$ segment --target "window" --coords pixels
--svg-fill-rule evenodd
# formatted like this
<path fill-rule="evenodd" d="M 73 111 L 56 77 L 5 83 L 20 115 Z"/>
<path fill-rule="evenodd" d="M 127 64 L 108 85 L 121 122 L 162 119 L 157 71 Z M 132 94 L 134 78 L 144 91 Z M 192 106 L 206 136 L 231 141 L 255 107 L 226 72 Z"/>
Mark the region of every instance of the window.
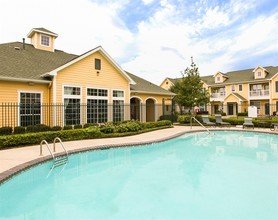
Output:
<path fill-rule="evenodd" d="M 90 96 L 102 96 L 107 97 L 108 91 L 105 89 L 94 89 L 88 88 L 87 91 L 87 95 Z"/>
<path fill-rule="evenodd" d="M 20 126 L 25 126 L 32 125 L 41 124 L 41 94 L 39 93 L 27 93 L 24 92 L 20 93 L 20 111 L 19 109 L 20 115 Z"/>
<path fill-rule="evenodd" d="M 113 93 L 113 97 L 124 97 L 124 91 L 116 90 L 114 90 Z"/>
<path fill-rule="evenodd" d="M 242 84 L 238 85 L 239 88 L 237 89 L 240 91 L 242 91 L 242 87 L 243 89 Z"/>
<path fill-rule="evenodd" d="M 260 77 L 262 76 L 261 72 L 257 72 L 257 76 Z"/>
<path fill-rule="evenodd" d="M 124 101 L 122 100 L 113 100 L 113 121 L 117 122 L 118 121 L 123 121 L 124 119 Z"/>
<path fill-rule="evenodd" d="M 45 46 L 49 46 L 50 44 L 50 38 L 48 36 L 42 35 L 41 36 L 41 45 Z"/>
<path fill-rule="evenodd" d="M 220 77 L 217 77 L 217 82 L 220 82 Z"/>
<path fill-rule="evenodd" d="M 278 92 L 278 81 L 276 81 L 275 84 L 275 92 Z"/>
<path fill-rule="evenodd" d="M 231 85 L 231 91 L 234 92 L 235 92 L 235 85 Z"/>
<path fill-rule="evenodd" d="M 260 114 L 260 102 L 258 101 L 251 101 L 250 104 L 252 106 L 256 106 L 257 108 L 257 114 Z"/>
<path fill-rule="evenodd" d="M 124 119 L 124 91 L 118 90 L 113 90 L 113 121 L 123 121 Z"/>
<path fill-rule="evenodd" d="M 81 113 L 80 109 L 81 103 L 81 88 L 79 87 L 75 87 L 65 86 L 64 89 L 64 124 L 67 125 L 75 125 L 80 124 Z"/>
<path fill-rule="evenodd" d="M 88 88 L 87 91 L 87 123 L 103 123 L 108 121 L 108 90 L 106 89 L 100 89 Z"/>
<path fill-rule="evenodd" d="M 101 70 L 101 60 L 99 59 L 95 59 L 95 69 L 97 70 Z"/>

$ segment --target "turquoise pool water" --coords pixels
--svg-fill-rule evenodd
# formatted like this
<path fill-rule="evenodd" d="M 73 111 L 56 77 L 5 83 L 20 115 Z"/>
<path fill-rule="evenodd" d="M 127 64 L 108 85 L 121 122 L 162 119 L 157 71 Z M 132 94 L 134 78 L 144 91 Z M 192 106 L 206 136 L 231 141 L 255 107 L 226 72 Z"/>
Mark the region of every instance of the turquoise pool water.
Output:
<path fill-rule="evenodd" d="M 254 220 L 258 219 L 267 220 L 277 219 L 278 213 L 278 135 L 264 134 L 252 132 L 240 132 L 220 131 L 210 135 L 203 133 L 187 134 L 171 140 L 146 146 L 121 148 L 95 151 L 71 155 L 67 166 L 57 168 L 49 174 L 52 162 L 48 162 L 23 172 L 0 186 L 0 219 L 52 219 L 122 219 L 172 219 L 205 219 L 220 220 L 231 219 Z"/>

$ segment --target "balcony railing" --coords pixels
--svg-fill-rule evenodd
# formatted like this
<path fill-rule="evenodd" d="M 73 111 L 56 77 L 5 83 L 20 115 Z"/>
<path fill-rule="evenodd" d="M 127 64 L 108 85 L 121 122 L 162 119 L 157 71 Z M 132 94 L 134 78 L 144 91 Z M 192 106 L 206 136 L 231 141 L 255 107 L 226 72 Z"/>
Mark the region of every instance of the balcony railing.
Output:
<path fill-rule="evenodd" d="M 269 90 L 254 90 L 250 91 L 249 95 L 251 96 L 249 97 L 264 97 L 269 96 Z"/>
<path fill-rule="evenodd" d="M 221 92 L 219 93 L 211 93 L 211 98 L 214 99 L 224 99 L 226 94 L 225 92 Z"/>

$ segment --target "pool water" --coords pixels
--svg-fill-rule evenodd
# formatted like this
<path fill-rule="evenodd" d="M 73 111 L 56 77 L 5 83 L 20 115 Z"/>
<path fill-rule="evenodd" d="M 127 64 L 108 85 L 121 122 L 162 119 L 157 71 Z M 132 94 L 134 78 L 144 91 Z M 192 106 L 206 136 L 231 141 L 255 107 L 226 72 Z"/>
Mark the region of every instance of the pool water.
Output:
<path fill-rule="evenodd" d="M 252 220 L 261 219 L 268 220 L 277 219 L 278 213 L 278 135 L 266 134 L 251 132 L 220 131 L 213 134 L 201 133 L 187 134 L 168 141 L 139 147 L 131 147 L 92 151 L 69 156 L 69 164 L 59 167 L 50 172 L 52 162 L 47 162 L 21 173 L 10 180 L 0 185 L 0 219 L 106 219 L 160 219 L 196 219 L 200 220 L 205 219 L 219 220 L 232 219 Z"/>

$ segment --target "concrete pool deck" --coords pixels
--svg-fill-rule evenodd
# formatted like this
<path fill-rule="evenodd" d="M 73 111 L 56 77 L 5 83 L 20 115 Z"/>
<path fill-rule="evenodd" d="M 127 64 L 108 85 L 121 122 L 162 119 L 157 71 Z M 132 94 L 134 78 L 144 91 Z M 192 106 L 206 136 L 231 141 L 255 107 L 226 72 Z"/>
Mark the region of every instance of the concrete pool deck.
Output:
<path fill-rule="evenodd" d="M 82 151 L 97 149 L 102 148 L 109 148 L 123 146 L 127 146 L 151 143 L 166 140 L 189 132 L 196 131 L 204 131 L 204 128 L 197 126 L 192 127 L 188 126 L 174 126 L 173 128 L 169 128 L 145 133 L 142 134 L 124 137 L 111 138 L 95 139 L 65 142 L 63 143 L 69 153 L 76 153 Z M 31 166 L 46 160 L 51 159 L 51 157 L 46 147 L 47 146 L 43 146 L 43 156 L 40 156 L 40 145 L 35 145 L 33 146 L 28 146 L 10 149 L 0 150 L 0 183 L 4 181 L 13 175 Z M 222 128 L 218 127 L 208 128 L 211 130 L 243 130 L 242 128 L 230 127 L 226 127 Z M 259 131 L 271 133 L 275 133 L 277 132 L 272 132 L 268 129 L 261 129 L 255 128 L 250 131 Z M 56 143 L 56 153 L 62 153 L 63 150 L 59 143 Z M 53 150 L 53 144 L 49 144 L 50 149 Z M 251 130 L 249 129 L 243 129 L 246 130 Z"/>

